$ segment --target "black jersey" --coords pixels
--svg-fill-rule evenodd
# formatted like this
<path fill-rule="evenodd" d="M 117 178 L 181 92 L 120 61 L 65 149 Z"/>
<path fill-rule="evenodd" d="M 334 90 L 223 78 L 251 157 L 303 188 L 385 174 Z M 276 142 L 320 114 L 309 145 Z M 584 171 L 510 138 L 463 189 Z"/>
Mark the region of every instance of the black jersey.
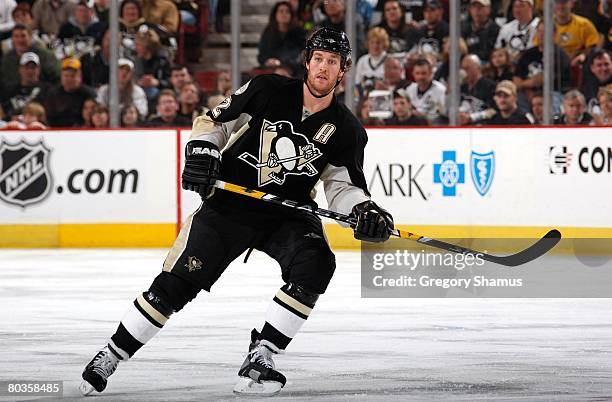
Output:
<path fill-rule="evenodd" d="M 222 152 L 221 180 L 260 190 L 303 203 L 312 202 L 311 193 L 318 181 L 323 180 L 327 198 L 331 209 L 346 213 L 356 204 L 370 198 L 363 172 L 364 148 L 367 142 L 366 132 L 355 116 L 334 98 L 330 106 L 303 119 L 303 81 L 274 75 L 262 75 L 253 79 L 216 107 L 194 121 L 193 138 L 205 139 L 218 145 Z M 218 192 L 211 198 L 216 202 L 244 204 L 245 198 L 224 192 Z"/>

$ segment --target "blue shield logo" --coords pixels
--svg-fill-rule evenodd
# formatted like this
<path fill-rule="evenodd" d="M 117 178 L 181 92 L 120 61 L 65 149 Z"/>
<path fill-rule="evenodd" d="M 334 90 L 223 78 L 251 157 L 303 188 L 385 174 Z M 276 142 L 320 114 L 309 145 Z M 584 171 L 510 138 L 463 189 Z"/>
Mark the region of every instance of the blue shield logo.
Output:
<path fill-rule="evenodd" d="M 495 167 L 495 156 L 494 151 L 484 154 L 477 153 L 472 150 L 470 160 L 471 176 L 476 189 L 481 196 L 483 196 L 489 191 L 494 177 Z"/>

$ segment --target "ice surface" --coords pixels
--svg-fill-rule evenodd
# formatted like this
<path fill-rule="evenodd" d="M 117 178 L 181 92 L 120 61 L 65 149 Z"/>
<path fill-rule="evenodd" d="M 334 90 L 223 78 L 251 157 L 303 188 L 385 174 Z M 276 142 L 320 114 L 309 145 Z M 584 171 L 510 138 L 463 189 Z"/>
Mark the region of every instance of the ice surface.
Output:
<path fill-rule="evenodd" d="M 287 385 L 275 400 L 339 401 L 442 400 L 470 401 L 483 400 L 612 400 L 612 299 L 360 299 L 359 253 L 338 252 L 336 274 L 326 294 L 321 297 L 313 313 L 285 354 L 276 358 L 277 366 L 288 378 Z M 126 308 L 140 292 L 145 291 L 161 267 L 165 250 L 1 250 L 0 255 L 0 304 L 3 312 L 0 327 L 0 380 L 64 380 L 64 400 L 80 398 L 77 388 L 83 367 L 112 333 Z M 230 393 L 247 347 L 250 329 L 261 326 L 268 303 L 282 283 L 277 263 L 255 251 L 246 265 L 235 261 L 209 294 L 202 292 L 197 299 L 171 318 L 166 327 L 129 362 L 120 364 L 106 391 L 94 399 L 102 401 L 177 401 L 246 400 Z"/>

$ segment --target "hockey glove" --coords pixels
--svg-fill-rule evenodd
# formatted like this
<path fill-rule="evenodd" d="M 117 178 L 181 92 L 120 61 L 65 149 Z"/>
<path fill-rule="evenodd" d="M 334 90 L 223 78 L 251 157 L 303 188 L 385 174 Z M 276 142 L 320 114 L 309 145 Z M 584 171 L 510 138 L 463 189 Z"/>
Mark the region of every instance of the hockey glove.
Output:
<path fill-rule="evenodd" d="M 187 143 L 185 151 L 185 166 L 182 175 L 182 185 L 183 189 L 197 192 L 203 197 L 207 196 L 212 185 L 214 185 L 219 176 L 221 160 L 221 155 L 216 145 L 208 141 L 200 140 L 193 140 Z"/>
<path fill-rule="evenodd" d="M 354 228 L 354 237 L 359 240 L 374 242 L 383 242 L 389 239 L 391 233 L 394 228 L 393 218 L 390 213 L 372 201 L 366 201 L 354 206 L 351 213 L 352 217 L 357 218 L 357 223 Z"/>

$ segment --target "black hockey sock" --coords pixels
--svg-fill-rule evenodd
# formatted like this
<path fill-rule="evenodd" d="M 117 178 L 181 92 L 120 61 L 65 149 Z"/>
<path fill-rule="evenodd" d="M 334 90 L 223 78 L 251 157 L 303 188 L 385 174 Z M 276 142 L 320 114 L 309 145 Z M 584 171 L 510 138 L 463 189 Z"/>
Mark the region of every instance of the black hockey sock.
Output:
<path fill-rule="evenodd" d="M 166 322 L 173 311 L 166 307 L 153 292 L 149 291 L 139 296 L 130 307 L 122 319 L 115 333 L 111 338 L 108 344 L 111 351 L 123 360 L 127 360 L 147 342 L 156 335 Z"/>
<path fill-rule="evenodd" d="M 269 341 L 283 351 L 295 336 L 312 311 L 318 297 L 318 294 L 311 293 L 294 284 L 285 284 L 278 292 L 269 306 L 266 316 L 266 321 L 261 332 L 261 338 Z"/>

